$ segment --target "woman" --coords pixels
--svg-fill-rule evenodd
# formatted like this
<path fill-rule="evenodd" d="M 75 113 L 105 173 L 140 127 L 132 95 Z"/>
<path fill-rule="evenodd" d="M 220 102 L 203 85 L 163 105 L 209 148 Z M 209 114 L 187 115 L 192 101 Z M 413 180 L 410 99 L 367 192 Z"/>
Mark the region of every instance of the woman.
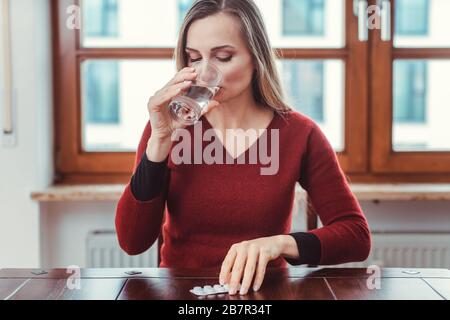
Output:
<path fill-rule="evenodd" d="M 120 245 L 128 254 L 135 255 L 146 251 L 157 239 L 162 229 L 161 267 L 180 267 L 193 268 L 221 266 L 219 282 L 229 284 L 231 294 L 236 294 L 240 284 L 240 294 L 246 294 L 251 287 L 258 291 L 263 281 L 267 266 L 284 267 L 288 261 L 292 265 L 309 264 L 332 264 L 366 260 L 371 244 L 368 224 L 356 199 L 350 189 L 331 146 L 317 125 L 309 118 L 293 110 L 283 101 L 279 79 L 275 67 L 274 58 L 260 12 L 252 0 L 197 0 L 188 12 L 181 29 L 176 55 L 178 72 L 168 84 L 151 97 L 148 104 L 150 119 L 143 133 L 137 152 L 134 173 L 118 204 L 116 216 L 116 226 Z M 177 144 L 170 137 L 183 127 L 171 118 L 167 107 L 172 98 L 187 91 L 196 75 L 188 66 L 197 61 L 216 64 L 223 75 L 221 90 L 204 110 L 198 124 L 185 128 L 191 133 L 199 123 L 205 129 L 213 129 L 226 157 L 235 160 L 246 156 L 251 146 L 255 146 L 263 139 L 262 135 L 251 138 L 249 143 L 236 149 L 231 141 L 221 138 L 227 129 L 256 129 L 277 130 L 279 140 L 271 142 L 277 146 L 279 166 L 275 175 L 261 175 L 262 164 L 174 164 L 171 152 Z M 294 192 L 296 181 L 306 190 L 324 226 L 308 232 L 290 233 Z"/>

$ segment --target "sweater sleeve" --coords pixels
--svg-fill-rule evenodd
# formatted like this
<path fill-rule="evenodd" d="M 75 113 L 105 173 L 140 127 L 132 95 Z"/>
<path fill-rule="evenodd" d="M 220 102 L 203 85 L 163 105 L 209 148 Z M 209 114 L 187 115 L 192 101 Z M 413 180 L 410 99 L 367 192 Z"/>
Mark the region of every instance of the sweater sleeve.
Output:
<path fill-rule="evenodd" d="M 127 185 L 123 193 L 120 198 L 116 208 L 115 224 L 119 244 L 124 251 L 131 255 L 135 255 L 140 254 L 148 250 L 157 239 L 160 233 L 162 224 L 169 181 L 169 170 L 165 170 L 164 177 L 156 182 L 150 181 L 146 184 L 154 183 L 159 184 L 163 181 L 163 186 L 161 189 L 157 187 L 152 189 L 159 191 L 157 194 L 153 194 L 149 201 L 141 201 L 136 198 L 131 190 L 131 180 Z M 136 154 L 133 172 L 134 177 L 139 165 L 142 160 L 147 146 L 147 142 L 151 134 L 151 129 L 150 122 L 148 122 L 142 135 Z"/>
<path fill-rule="evenodd" d="M 161 162 L 154 162 L 148 159 L 144 151 L 141 160 L 131 179 L 130 183 L 131 191 L 135 198 L 140 201 L 149 201 L 157 196 L 162 191 L 164 182 L 166 175 L 168 158 Z"/>
<path fill-rule="evenodd" d="M 306 232 L 314 237 L 298 234 L 292 234 L 297 243 L 301 261 L 293 262 L 310 263 L 317 262 L 321 265 L 328 265 L 359 261 L 364 261 L 369 256 L 371 245 L 371 238 L 368 223 L 356 198 L 351 191 L 345 175 L 340 166 L 335 152 L 327 139 L 318 126 L 314 124 L 311 129 L 308 139 L 306 152 L 304 153 L 299 181 L 300 185 L 306 190 L 314 208 L 324 227 Z"/>

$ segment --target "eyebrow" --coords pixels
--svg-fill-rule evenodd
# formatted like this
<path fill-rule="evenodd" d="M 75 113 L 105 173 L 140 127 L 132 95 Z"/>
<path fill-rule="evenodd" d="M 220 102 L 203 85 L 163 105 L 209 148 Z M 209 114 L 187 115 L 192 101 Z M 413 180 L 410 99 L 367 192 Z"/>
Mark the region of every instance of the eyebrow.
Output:
<path fill-rule="evenodd" d="M 230 45 L 223 45 L 221 46 L 215 47 L 210 50 L 212 51 L 216 51 L 221 49 L 228 48 L 234 49 L 236 48 Z M 199 52 L 198 50 L 187 47 L 186 46 L 186 50 L 197 52 Z"/>

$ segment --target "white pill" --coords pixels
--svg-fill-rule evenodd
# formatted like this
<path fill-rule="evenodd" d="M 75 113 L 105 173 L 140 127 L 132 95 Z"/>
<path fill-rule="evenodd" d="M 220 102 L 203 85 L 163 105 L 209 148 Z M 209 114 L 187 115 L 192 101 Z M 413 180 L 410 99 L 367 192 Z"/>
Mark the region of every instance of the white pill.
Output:
<path fill-rule="evenodd" d="M 204 293 L 207 294 L 212 294 L 216 293 L 214 289 L 212 288 L 214 287 L 209 286 L 205 286 L 203 289 Z"/>
<path fill-rule="evenodd" d="M 229 286 L 226 284 L 222 285 L 218 284 L 213 284 L 215 285 L 206 285 L 202 287 L 198 286 L 196 286 L 192 289 L 189 291 L 196 295 L 201 296 L 210 296 L 218 294 L 228 293 L 229 291 Z M 238 291 L 240 290 L 240 286 L 238 283 L 237 290 Z"/>
<path fill-rule="evenodd" d="M 199 286 L 193 288 L 193 292 L 196 294 L 204 294 L 204 289 L 203 291 L 202 287 L 197 287 Z"/>

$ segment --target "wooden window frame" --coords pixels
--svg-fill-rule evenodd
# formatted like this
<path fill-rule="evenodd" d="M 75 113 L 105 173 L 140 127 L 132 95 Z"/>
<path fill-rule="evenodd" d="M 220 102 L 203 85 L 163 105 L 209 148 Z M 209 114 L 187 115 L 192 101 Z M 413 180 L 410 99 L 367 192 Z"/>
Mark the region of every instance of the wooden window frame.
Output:
<path fill-rule="evenodd" d="M 338 153 L 340 164 L 352 182 L 441 182 L 450 180 L 450 174 L 442 174 L 446 170 L 450 172 L 450 152 L 437 155 L 410 153 L 401 155 L 392 153 L 390 142 L 390 136 L 392 129 L 392 106 L 388 96 L 379 92 L 391 92 L 392 79 L 386 79 L 391 70 L 390 64 L 393 51 L 396 57 L 423 57 L 429 54 L 448 57 L 449 49 L 397 49 L 393 50 L 392 43 L 380 42 L 379 30 L 370 30 L 369 42 L 358 41 L 358 19 L 353 13 L 353 0 L 345 0 L 345 47 L 333 49 L 275 49 L 282 59 L 339 59 L 345 62 L 345 149 Z M 82 149 L 80 66 L 85 59 L 172 59 L 174 48 L 81 48 L 79 30 L 71 30 L 66 27 L 67 7 L 71 5 L 79 5 L 79 0 L 53 0 L 51 8 L 52 12 L 54 67 L 55 169 L 55 183 L 125 183 L 129 180 L 135 157 L 135 152 L 87 152 Z M 418 165 L 425 162 L 434 164 L 422 172 Z M 388 106 L 384 113 L 373 107 L 381 105 Z M 373 94 L 369 98 L 369 89 Z M 443 163 L 440 156 L 445 157 Z"/>
<path fill-rule="evenodd" d="M 435 152 L 431 151 L 421 152 L 394 152 L 392 145 L 393 99 L 393 63 L 395 59 L 450 59 L 450 48 L 395 48 L 393 43 L 394 35 L 394 28 L 392 28 L 391 41 L 387 42 L 381 41 L 380 30 L 371 30 L 371 71 L 372 75 L 371 90 L 371 121 L 370 125 L 372 129 L 371 140 L 371 166 L 373 174 L 379 177 L 393 177 L 402 181 L 415 182 L 450 182 L 450 152 Z M 391 26 L 395 26 L 395 14 L 392 14 Z M 395 0 L 392 3 L 391 13 L 395 13 Z"/>

